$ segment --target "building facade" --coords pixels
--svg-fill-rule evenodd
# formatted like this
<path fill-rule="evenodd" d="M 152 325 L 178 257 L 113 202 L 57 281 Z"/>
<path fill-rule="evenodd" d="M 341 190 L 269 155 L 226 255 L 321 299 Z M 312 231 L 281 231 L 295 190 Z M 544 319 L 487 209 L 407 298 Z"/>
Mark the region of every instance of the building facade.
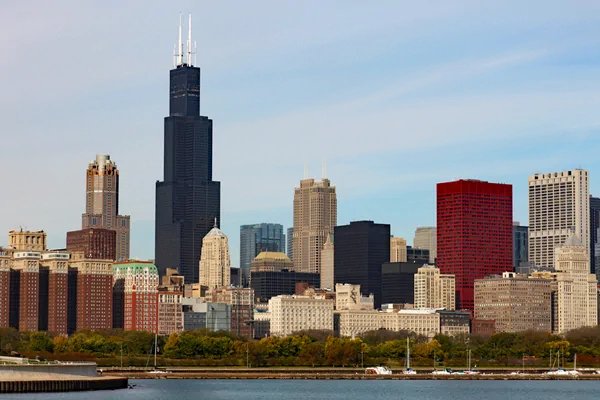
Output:
<path fill-rule="evenodd" d="M 117 260 L 117 233 L 115 230 L 94 228 L 89 228 L 76 231 L 67 232 L 66 245 L 68 253 L 79 253 L 83 254 L 85 258 L 109 260 Z"/>
<path fill-rule="evenodd" d="M 19 231 L 13 230 L 9 232 L 9 248 L 20 251 L 42 252 L 47 250 L 46 243 L 47 235 L 43 230 L 34 232 L 28 231 L 24 231 L 21 228 Z"/>
<path fill-rule="evenodd" d="M 334 283 L 346 283 L 360 285 L 362 294 L 367 295 L 374 294 L 376 309 L 382 305 L 382 279 L 382 264 L 389 262 L 390 250 L 390 224 L 376 224 L 371 221 L 358 221 L 342 226 L 336 226 L 334 235 L 336 250 L 334 256 Z"/>
<path fill-rule="evenodd" d="M 495 328 L 497 332 L 507 332 L 514 333 L 532 330 L 548 332 L 552 332 L 552 293 L 550 281 L 545 279 L 534 279 L 512 273 L 506 272 L 501 276 L 492 276 L 481 279 L 475 281 L 475 298 L 474 319 L 495 321 Z"/>
<path fill-rule="evenodd" d="M 590 272 L 596 274 L 596 278 L 600 281 L 600 198 L 594 197 L 590 195 L 589 201 L 590 205 L 590 226 L 589 230 L 590 234 L 590 243 L 589 247 L 590 255 Z"/>
<path fill-rule="evenodd" d="M 205 286 L 210 289 L 225 287 L 229 286 L 230 280 L 231 267 L 228 242 L 227 236 L 217 227 L 215 221 L 215 226 L 203 239 L 202 252 L 199 264 L 200 285 Z"/>
<path fill-rule="evenodd" d="M 402 238 L 398 237 L 392 237 L 390 240 L 390 262 L 407 262 L 407 247 L 406 240 Z"/>
<path fill-rule="evenodd" d="M 149 262 L 132 261 L 121 263 L 115 263 L 113 266 L 113 283 L 115 290 L 123 288 L 123 329 L 127 331 L 138 331 L 157 332 L 158 328 L 158 294 L 159 278 L 158 271 L 155 265 Z"/>
<path fill-rule="evenodd" d="M 437 231 L 436 227 L 417 227 L 415 233 L 414 237 L 413 246 L 416 249 L 424 249 L 429 250 L 429 257 L 428 264 L 434 264 L 437 256 Z"/>
<path fill-rule="evenodd" d="M 334 228 L 337 224 L 337 205 L 336 188 L 324 177 L 320 182 L 313 179 L 305 179 L 300 181 L 300 186 L 294 189 L 294 203 L 293 256 L 294 268 L 297 272 L 320 273 L 321 261 L 321 253 L 328 235 L 334 232 Z"/>
<path fill-rule="evenodd" d="M 328 235 L 322 250 L 321 257 L 321 269 L 320 274 L 321 278 L 320 287 L 325 288 L 333 289 L 334 285 L 334 246 L 332 234 Z"/>
<path fill-rule="evenodd" d="M 290 226 L 287 230 L 286 241 L 286 253 L 291 260 L 293 260 L 293 234 L 294 228 Z"/>
<path fill-rule="evenodd" d="M 415 298 L 415 275 L 420 267 L 424 265 L 420 263 L 404 262 L 397 262 L 393 263 L 384 263 L 381 267 L 381 300 L 382 304 L 414 304 Z"/>
<path fill-rule="evenodd" d="M 280 295 L 271 298 L 269 301 L 270 331 L 271 335 L 279 337 L 284 337 L 300 331 L 313 330 L 333 331 L 333 317 L 334 301 L 316 297 L 289 295 Z"/>
<path fill-rule="evenodd" d="M 536 174 L 529 177 L 529 261 L 540 267 L 554 267 L 554 250 L 561 246 L 573 231 L 583 242 L 587 253 L 590 254 L 590 215 L 589 192 L 589 172 L 584 170 L 572 170 L 543 174 Z"/>
<path fill-rule="evenodd" d="M 255 296 L 256 302 L 261 303 L 265 303 L 271 298 L 278 295 L 291 295 L 295 293 L 296 289 L 296 284 L 304 282 L 313 287 L 319 287 L 320 283 L 320 274 L 312 273 L 290 271 L 288 270 L 282 270 L 278 271 L 251 271 L 251 276 L 250 283 Z"/>
<path fill-rule="evenodd" d="M 242 270 L 242 278 L 244 286 L 248 286 L 250 274 L 250 266 L 255 257 L 262 252 L 286 252 L 286 240 L 282 224 L 270 223 L 259 223 L 261 224 L 243 225 L 240 228 L 240 267 Z"/>
<path fill-rule="evenodd" d="M 191 60 L 184 61 L 182 56 L 177 58 L 176 67 L 170 71 L 170 83 L 169 116 L 164 119 L 164 159 L 163 180 L 156 183 L 155 247 L 155 262 L 161 274 L 168 268 L 178 268 L 188 284 L 199 282 L 199 265 L 202 246 L 202 240 L 212 228 L 215 218 L 220 222 L 220 182 L 213 181 L 213 123 L 211 119 L 200 115 L 200 68 L 193 66 Z"/>
<path fill-rule="evenodd" d="M 89 164 L 86 173 L 86 211 L 82 216 L 82 229 L 87 230 L 91 228 L 106 229 L 115 231 L 115 258 L 88 257 L 96 259 L 115 259 L 122 262 L 129 258 L 130 250 L 130 217 L 126 215 L 119 215 L 119 171 L 115 163 L 111 160 L 109 155 L 98 154 Z"/>
<path fill-rule="evenodd" d="M 65 252 L 50 252 L 42 254 L 40 265 L 48 269 L 47 294 L 47 322 L 44 321 L 47 331 L 62 335 L 68 335 L 68 273 L 70 254 Z"/>
<path fill-rule="evenodd" d="M 528 263 L 528 253 L 529 249 L 528 247 L 529 231 L 527 226 L 522 226 L 517 222 L 513 222 L 513 265 L 516 272 L 523 264 Z"/>
<path fill-rule="evenodd" d="M 239 336 L 252 337 L 252 327 L 255 294 L 251 288 L 224 288 L 220 289 L 214 289 L 207 291 L 205 299 L 210 302 L 215 303 L 223 303 L 228 305 L 230 310 L 230 316 L 229 331 Z"/>
<path fill-rule="evenodd" d="M 363 296 L 360 291 L 360 285 L 342 284 L 335 284 L 335 308 L 337 311 L 346 310 L 374 310 L 374 297 L 372 293 L 368 296 Z"/>
<path fill-rule="evenodd" d="M 11 309 L 18 314 L 13 316 L 13 323 L 11 325 L 21 331 L 39 331 L 40 268 L 41 253 L 33 251 L 19 251 L 14 253 L 11 280 L 11 303 L 16 303 Z M 18 325 L 14 326 L 15 320 Z"/>
<path fill-rule="evenodd" d="M 255 272 L 278 272 L 282 270 L 293 270 L 293 262 L 289 259 L 285 253 L 279 252 L 261 252 L 255 257 L 251 263 L 250 267 L 250 271 Z"/>
<path fill-rule="evenodd" d="M 440 269 L 433 266 L 426 265 L 419 268 L 414 276 L 414 304 L 415 308 L 429 308 L 451 310 L 455 310 L 456 306 L 455 289 L 455 279 L 454 275 L 448 274 L 441 274 Z"/>
<path fill-rule="evenodd" d="M 443 274 L 455 274 L 457 309 L 473 310 L 474 302 L 474 281 L 493 274 L 500 274 L 506 271 L 513 271 L 512 230 L 512 186 L 473 180 L 460 180 L 451 182 L 437 184 L 437 265 Z"/>
<path fill-rule="evenodd" d="M 5 249 L 0 248 L 0 327 L 10 327 L 10 279 L 12 262 L 12 258 L 9 252 Z"/>
<path fill-rule="evenodd" d="M 112 328 L 113 319 L 112 316 L 113 292 L 113 260 L 79 259 L 72 259 L 70 268 L 75 270 L 70 279 L 76 278 L 76 322 L 76 330 L 87 329 L 91 330 L 106 329 Z"/>

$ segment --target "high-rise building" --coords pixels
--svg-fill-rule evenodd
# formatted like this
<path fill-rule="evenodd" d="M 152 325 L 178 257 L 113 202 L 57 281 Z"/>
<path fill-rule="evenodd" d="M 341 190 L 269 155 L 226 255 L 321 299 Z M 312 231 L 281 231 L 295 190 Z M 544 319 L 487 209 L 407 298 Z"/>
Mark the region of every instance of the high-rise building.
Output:
<path fill-rule="evenodd" d="M 0 327 L 10 327 L 10 279 L 12 260 L 9 252 L 5 249 L 0 248 Z"/>
<path fill-rule="evenodd" d="M 473 310 L 474 292 L 474 281 L 488 275 L 497 274 L 507 271 L 513 271 L 512 248 L 512 186 L 475 180 L 460 180 L 451 182 L 437 184 L 437 264 L 443 274 L 454 274 L 456 281 L 456 295 L 457 309 Z"/>
<path fill-rule="evenodd" d="M 230 306 L 230 315 L 231 319 L 229 325 L 229 331 L 239 336 L 252 337 L 252 325 L 255 293 L 251 288 L 224 288 L 220 289 L 209 289 L 206 293 L 205 300 L 214 303 L 223 303 Z"/>
<path fill-rule="evenodd" d="M 390 240 L 390 262 L 407 262 L 407 247 L 406 240 L 402 238 L 398 237 L 392 237 Z"/>
<path fill-rule="evenodd" d="M 309 286 L 315 287 L 319 287 L 320 283 L 320 275 L 314 273 L 298 272 L 282 269 L 280 270 L 273 270 L 251 271 L 251 276 L 250 283 L 257 302 L 266 302 L 272 297 L 279 295 L 288 295 L 295 294 L 297 283 L 305 283 Z"/>
<path fill-rule="evenodd" d="M 68 335 L 68 328 L 67 324 L 68 320 L 68 271 L 70 254 L 66 252 L 52 251 L 43 254 L 40 263 L 40 268 L 44 267 L 48 269 L 47 294 L 47 306 L 40 310 L 40 313 L 44 312 L 47 316 L 47 325 L 46 330 L 55 334 Z"/>
<path fill-rule="evenodd" d="M 417 272 L 414 276 L 414 304 L 415 308 L 430 308 L 451 310 L 455 310 L 456 305 L 455 294 L 455 279 L 454 275 L 446 274 L 441 274 L 439 269 L 434 266 L 425 265 L 425 266 L 418 268 Z"/>
<path fill-rule="evenodd" d="M 407 258 L 407 262 L 412 263 L 424 264 L 428 264 L 430 259 L 431 259 L 430 254 L 430 250 L 426 249 L 415 248 L 411 246 L 407 246 L 406 250 Z"/>
<path fill-rule="evenodd" d="M 417 227 L 415 233 L 413 244 L 414 249 L 425 249 L 429 250 L 429 264 L 434 264 L 437 256 L 437 232 L 436 227 Z"/>
<path fill-rule="evenodd" d="M 200 286 L 205 286 L 209 289 L 214 289 L 230 286 L 230 277 L 231 269 L 228 241 L 227 236 L 217 227 L 215 221 L 215 226 L 203 239 L 201 257 L 199 265 Z"/>
<path fill-rule="evenodd" d="M 86 258 L 97 259 L 116 260 L 117 256 L 117 233 L 115 230 L 95 228 L 89 228 L 76 231 L 67 232 L 66 248 L 69 253 L 81 253 Z"/>
<path fill-rule="evenodd" d="M 270 328 L 271 335 L 279 337 L 284 337 L 300 331 L 313 330 L 333 331 L 333 317 L 334 301 L 323 298 L 306 296 L 286 295 L 274 296 L 269 300 Z"/>
<path fill-rule="evenodd" d="M 11 276 L 11 284 L 14 279 L 16 284 L 10 289 L 18 293 L 11 293 L 11 302 L 18 301 L 13 310 L 18 313 L 14 318 L 18 325 L 14 327 L 21 331 L 38 331 L 39 323 L 39 278 L 41 253 L 33 251 L 26 251 L 22 252 L 15 252 L 13 258 L 13 269 L 14 273 Z"/>
<path fill-rule="evenodd" d="M 158 289 L 158 335 L 169 335 L 183 330 L 183 305 L 182 303 L 184 295 L 184 277 L 175 269 L 168 268 L 164 276 L 161 277 L 161 284 Z"/>
<path fill-rule="evenodd" d="M 293 260 L 293 236 L 294 228 L 290 226 L 287 230 L 286 243 L 286 253 L 288 257 L 292 260 Z"/>
<path fill-rule="evenodd" d="M 298 272 L 320 273 L 321 261 L 321 253 L 328 235 L 334 232 L 334 228 L 337 224 L 337 202 L 335 186 L 331 186 L 329 179 L 323 178 L 320 182 L 313 179 L 305 179 L 300 181 L 300 186 L 294 189 L 294 218 L 293 241 L 293 256 L 294 268 Z"/>
<path fill-rule="evenodd" d="M 332 234 L 329 234 L 327 238 L 322 250 L 321 267 L 320 275 L 321 277 L 320 288 L 325 288 L 334 289 L 334 246 Z"/>
<path fill-rule="evenodd" d="M 164 122 L 164 179 L 156 183 L 155 254 L 155 262 L 162 276 L 167 268 L 178 268 L 188 284 L 199 282 L 199 264 L 202 247 L 202 240 L 212 228 L 215 218 L 220 222 L 220 182 L 213 181 L 213 124 L 211 119 L 200 115 L 200 68 L 193 66 L 190 51 L 186 63 L 182 54 L 177 54 L 175 66 L 170 72 L 170 92 L 169 115 Z M 187 40 L 191 47 L 191 38 Z"/>
<path fill-rule="evenodd" d="M 561 246 L 573 231 L 582 241 L 588 254 L 590 253 L 590 230 L 589 177 L 588 171 L 578 169 L 567 171 L 533 175 L 529 177 L 529 261 L 540 267 L 554 267 L 554 253 L 556 248 Z"/>
<path fill-rule="evenodd" d="M 596 197 L 590 196 L 589 200 L 590 206 L 590 226 L 589 230 L 590 234 L 590 243 L 589 247 L 590 255 L 590 271 L 595 274 L 598 280 L 600 281 L 600 198 Z"/>
<path fill-rule="evenodd" d="M 521 267 L 522 263 L 528 263 L 528 243 L 529 231 L 527 226 L 522 226 L 517 222 L 513 222 L 513 265 L 516 271 Z"/>
<path fill-rule="evenodd" d="M 75 302 L 76 308 L 76 330 L 89 329 L 89 330 L 108 329 L 112 328 L 113 318 L 112 319 L 113 295 L 113 260 L 100 260 L 92 259 L 76 258 L 71 260 L 69 271 L 69 287 L 73 278 L 76 280 Z M 73 291 L 71 286 L 69 293 L 70 298 Z M 71 255 L 74 257 L 78 255 Z"/>
<path fill-rule="evenodd" d="M 261 223 L 252 225 L 242 225 L 240 228 L 240 267 L 242 270 L 242 278 L 244 286 L 248 286 L 248 282 L 250 275 L 250 264 L 259 253 L 264 252 L 285 252 L 285 236 L 282 224 L 270 223 Z"/>
<path fill-rule="evenodd" d="M 292 261 L 288 258 L 286 254 L 281 252 L 262 252 L 255 257 L 251 264 L 251 272 L 274 271 L 289 270 L 293 270 L 293 265 Z"/>
<path fill-rule="evenodd" d="M 546 279 L 533 279 L 510 272 L 506 272 L 501 276 L 491 276 L 476 280 L 475 285 L 474 319 L 495 321 L 496 332 L 509 332 L 513 333 L 531 330 L 550 332 L 552 327 L 552 298 L 550 281 Z"/>
<path fill-rule="evenodd" d="M 115 163 L 111 160 L 109 155 L 99 155 L 89 163 L 86 173 L 86 211 L 82 216 L 82 230 L 93 228 L 106 229 L 115 231 L 115 259 L 119 261 L 128 260 L 130 252 L 130 215 L 119 215 L 119 171 Z"/>
<path fill-rule="evenodd" d="M 113 266 L 113 283 L 116 291 L 123 289 L 123 329 L 128 330 L 153 332 L 157 332 L 158 326 L 158 290 L 159 280 L 158 271 L 155 265 L 150 262 L 142 262 L 138 260 L 121 263 L 115 263 Z M 122 280 L 122 284 L 116 284 Z"/>
<path fill-rule="evenodd" d="M 383 263 L 381 267 L 381 300 L 382 304 L 414 304 L 415 284 L 414 277 L 420 267 L 426 264 L 426 259 L 422 263 L 406 262 Z"/>
<path fill-rule="evenodd" d="M 552 280 L 551 286 L 553 291 L 552 298 L 553 325 L 552 329 L 554 333 L 563 334 L 568 331 L 586 326 L 595 326 L 597 322 L 598 309 L 597 300 L 597 288 L 598 282 L 595 275 L 589 273 L 589 255 L 586 250 L 586 245 L 576 235 L 570 234 L 564 244 L 555 250 L 554 272 L 545 271 L 535 272 L 531 275 L 540 278 L 544 278 Z"/>
<path fill-rule="evenodd" d="M 361 293 L 365 295 L 374 294 L 376 309 L 382 305 L 382 294 L 381 290 L 382 280 L 382 264 L 389 262 L 390 254 L 390 224 L 376 224 L 372 221 L 355 221 L 348 225 L 336 226 L 334 236 L 336 249 L 334 255 L 334 283 L 346 283 L 360 285 Z"/>

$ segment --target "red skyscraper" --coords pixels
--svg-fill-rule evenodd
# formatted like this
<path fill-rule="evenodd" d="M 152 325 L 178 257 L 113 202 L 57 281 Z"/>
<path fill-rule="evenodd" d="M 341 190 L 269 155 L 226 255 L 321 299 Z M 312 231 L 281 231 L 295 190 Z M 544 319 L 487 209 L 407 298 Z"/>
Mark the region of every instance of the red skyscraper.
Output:
<path fill-rule="evenodd" d="M 456 275 L 457 309 L 474 310 L 474 280 L 493 274 L 500 274 L 505 271 L 512 271 L 512 185 L 491 183 L 473 180 L 460 180 L 453 182 L 437 184 L 437 264 L 442 273 Z"/>

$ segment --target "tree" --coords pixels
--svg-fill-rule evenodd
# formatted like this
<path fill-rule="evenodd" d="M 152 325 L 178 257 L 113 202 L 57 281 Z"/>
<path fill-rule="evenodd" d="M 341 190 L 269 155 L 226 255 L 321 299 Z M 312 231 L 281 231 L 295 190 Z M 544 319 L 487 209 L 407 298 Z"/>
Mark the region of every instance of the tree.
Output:
<path fill-rule="evenodd" d="M 54 344 L 50 337 L 44 332 L 32 332 L 29 336 L 29 343 L 28 350 L 32 352 L 53 352 L 54 348 Z"/>
<path fill-rule="evenodd" d="M 298 358 L 300 363 L 304 364 L 308 364 L 312 366 L 319 365 L 323 362 L 324 348 L 324 344 L 319 342 L 314 342 L 309 344 L 303 349 Z"/>

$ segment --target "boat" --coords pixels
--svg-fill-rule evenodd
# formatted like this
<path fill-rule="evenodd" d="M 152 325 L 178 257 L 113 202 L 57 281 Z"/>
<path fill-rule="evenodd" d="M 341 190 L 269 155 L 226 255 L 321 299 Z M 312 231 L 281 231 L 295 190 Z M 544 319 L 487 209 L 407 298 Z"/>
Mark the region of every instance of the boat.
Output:
<path fill-rule="evenodd" d="M 389 367 L 383 366 L 380 366 L 376 367 L 372 367 L 366 368 L 365 373 L 365 374 L 370 375 L 392 375 L 392 371 Z"/>
<path fill-rule="evenodd" d="M 471 369 L 471 349 L 469 349 L 468 352 L 468 363 L 467 370 L 462 373 L 470 375 L 480 374 L 480 372 Z"/>
<path fill-rule="evenodd" d="M 406 352 L 407 356 L 406 357 L 406 368 L 403 372 L 403 374 L 416 374 L 416 370 L 415 372 L 410 366 L 410 341 L 408 337 L 407 336 L 407 341 Z"/>
<path fill-rule="evenodd" d="M 443 370 L 435 370 L 431 373 L 434 375 L 448 375 L 452 374 L 452 369 L 450 368 L 446 368 Z"/>

